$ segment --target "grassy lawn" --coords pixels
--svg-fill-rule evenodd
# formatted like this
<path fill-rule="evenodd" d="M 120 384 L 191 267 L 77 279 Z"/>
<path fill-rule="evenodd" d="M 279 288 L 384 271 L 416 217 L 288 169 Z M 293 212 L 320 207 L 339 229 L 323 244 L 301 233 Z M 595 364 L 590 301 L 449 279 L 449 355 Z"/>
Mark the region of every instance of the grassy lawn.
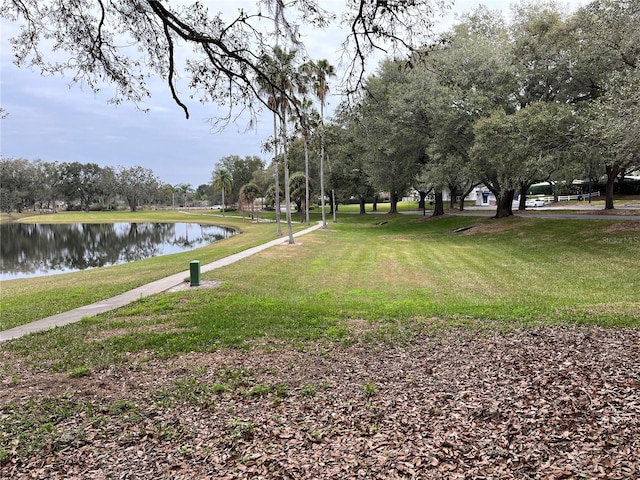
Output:
<path fill-rule="evenodd" d="M 639 418 L 640 222 L 516 217 L 502 220 L 456 216 L 433 219 L 415 215 L 342 215 L 338 223 L 299 238 L 296 244 L 273 247 L 247 259 L 203 275 L 203 284 L 216 280 L 217 288 L 191 288 L 144 298 L 123 308 L 61 328 L 0 343 L 0 478 L 124 478 L 133 471 L 141 478 L 403 478 L 431 478 L 504 477 L 507 458 L 512 478 L 558 478 L 557 472 L 591 479 L 594 465 L 602 466 L 600 478 L 638 478 L 637 437 Z M 2 320 L 20 323 L 88 302 L 184 269 L 195 254 L 203 263 L 274 238 L 275 226 L 214 217 L 211 212 L 197 212 L 197 221 L 237 226 L 244 233 L 197 251 L 80 273 L 2 283 Z M 185 221 L 184 214 L 143 213 L 137 221 Z M 95 221 L 133 219 L 133 215 L 89 214 Z M 77 222 L 78 214 L 58 216 Z"/>
<path fill-rule="evenodd" d="M 61 275 L 3 281 L 0 286 L 1 291 L 0 306 L 0 331 L 111 297 L 152 281 L 189 269 L 189 261 L 196 259 L 204 264 L 277 238 L 275 225 L 266 223 L 257 224 L 228 216 L 224 217 L 207 211 L 194 211 L 187 214 L 174 211 L 130 213 L 126 212 L 84 212 L 41 215 L 21 215 L 17 221 L 32 223 L 68 223 L 72 222 L 97 223 L 120 222 L 195 222 L 205 224 L 225 225 L 237 228 L 241 233 L 223 241 L 193 251 L 147 259 L 137 262 Z M 296 224 L 295 229 L 303 228 Z"/>
<path fill-rule="evenodd" d="M 605 201 L 604 197 L 593 197 L 591 204 L 587 201 L 582 201 L 560 202 L 556 204 L 550 204 L 550 206 L 559 207 L 566 207 L 568 213 L 575 207 L 584 207 L 588 206 L 595 207 L 600 207 L 603 211 L 605 206 Z M 619 196 L 614 199 L 614 204 L 615 208 L 633 206 L 635 211 L 628 212 L 635 215 L 640 208 L 640 197 L 631 195 L 629 196 Z M 417 201 L 400 201 L 397 206 L 398 212 L 420 212 Z M 340 204 L 338 210 L 339 213 L 359 213 L 359 204 Z M 387 213 L 390 208 L 390 204 L 386 202 L 378 202 L 375 209 L 379 213 Z M 366 203 L 365 208 L 367 213 L 373 213 L 373 203 Z M 426 216 L 431 214 L 434 205 L 426 204 Z M 474 207 L 476 206 L 474 201 L 465 201 L 465 208 Z M 614 212 L 601 212 L 604 213 L 625 214 L 625 210 L 617 210 Z M 449 202 L 445 201 L 445 210 L 449 210 Z M 486 209 L 490 211 L 495 210 L 495 206 Z M 457 203 L 453 211 L 458 211 L 458 205 Z M 544 212 L 544 210 L 538 210 L 538 212 Z"/>
<path fill-rule="evenodd" d="M 189 352 L 283 342 L 294 345 L 328 341 L 348 344 L 359 331 L 375 340 L 409 339 L 416 329 L 461 325 L 472 328 L 509 329 L 520 326 L 588 324 L 606 326 L 640 326 L 640 231 L 637 222 L 512 218 L 505 220 L 450 216 L 435 220 L 419 216 L 381 215 L 344 215 L 326 231 L 318 231 L 300 238 L 296 245 L 275 247 L 236 264 L 203 275 L 203 279 L 223 282 L 219 288 L 191 290 L 148 297 L 120 309 L 58 330 L 36 334 L 1 346 L 44 368 L 66 372 L 102 369 L 141 353 L 146 358 L 166 357 Z M 184 269 L 194 252 L 138 262 L 134 264 L 41 279 L 9 281 L 2 285 L 2 308 L 5 325 L 18 324 L 105 297 Z M 228 219 L 223 222 L 241 228 L 245 233 L 198 251 L 196 256 L 204 263 L 273 238 L 275 225 L 259 225 Z M 197 221 L 219 223 L 220 218 L 205 213 Z"/>

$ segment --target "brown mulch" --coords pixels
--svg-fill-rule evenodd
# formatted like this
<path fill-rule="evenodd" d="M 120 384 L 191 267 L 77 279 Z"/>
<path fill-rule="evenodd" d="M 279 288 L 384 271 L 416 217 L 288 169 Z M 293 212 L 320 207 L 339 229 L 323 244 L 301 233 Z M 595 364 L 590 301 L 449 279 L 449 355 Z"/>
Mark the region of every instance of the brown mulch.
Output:
<path fill-rule="evenodd" d="M 450 330 L 418 337 L 409 345 L 391 346 L 361 342 L 352 346 L 294 351 L 278 344 L 265 344 L 257 351 L 225 351 L 191 354 L 168 360 L 137 361 L 80 378 L 21 372 L 17 379 L 0 383 L 0 426 L 11 410 L 31 402 L 52 399 L 82 407 L 74 414 L 57 420 L 48 447 L 20 456 L 16 439 L 9 443 L 15 451 L 0 468 L 0 478 L 75 479 L 393 479 L 397 478 L 488 479 L 640 478 L 640 331 L 636 329 L 568 328 L 548 327 L 503 333 Z"/>

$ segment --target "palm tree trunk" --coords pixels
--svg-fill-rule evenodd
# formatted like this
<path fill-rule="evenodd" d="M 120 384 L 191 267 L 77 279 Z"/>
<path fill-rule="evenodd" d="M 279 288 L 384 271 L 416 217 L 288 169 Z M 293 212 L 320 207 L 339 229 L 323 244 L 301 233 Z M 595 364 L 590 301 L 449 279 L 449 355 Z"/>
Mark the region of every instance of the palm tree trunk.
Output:
<path fill-rule="evenodd" d="M 309 191 L 309 163 L 308 140 L 306 134 L 304 138 L 305 160 L 305 221 L 308 226 L 310 224 L 309 211 L 310 192 Z"/>
<path fill-rule="evenodd" d="M 321 200 L 322 222 L 322 228 L 327 229 L 326 215 L 325 210 L 325 197 L 324 174 L 324 160 L 325 156 L 324 133 L 324 103 L 322 100 L 320 103 L 320 127 L 321 131 L 320 140 L 320 180 Z"/>
<path fill-rule="evenodd" d="M 335 190 L 332 189 L 331 191 L 332 195 L 333 211 L 333 223 L 337 223 L 337 205 L 335 199 Z"/>
<path fill-rule="evenodd" d="M 278 153 L 278 139 L 277 120 L 277 116 L 275 110 L 273 112 L 274 143 L 274 153 L 275 175 L 275 205 L 276 215 L 275 215 L 277 227 L 277 236 L 282 236 L 283 234 L 281 226 L 281 220 L 279 183 Z"/>
<path fill-rule="evenodd" d="M 325 208 L 325 198 L 324 175 L 324 144 L 322 136 L 321 139 L 320 165 L 320 187 L 321 201 L 322 223 L 322 228 L 326 230 L 327 226 Z"/>
<path fill-rule="evenodd" d="M 281 120 L 281 126 L 282 132 L 281 132 L 283 144 L 283 158 L 285 198 L 285 206 L 289 244 L 294 244 L 291 216 L 291 209 L 290 192 L 289 179 L 288 156 L 288 151 L 286 143 L 286 114 L 283 112 Z"/>

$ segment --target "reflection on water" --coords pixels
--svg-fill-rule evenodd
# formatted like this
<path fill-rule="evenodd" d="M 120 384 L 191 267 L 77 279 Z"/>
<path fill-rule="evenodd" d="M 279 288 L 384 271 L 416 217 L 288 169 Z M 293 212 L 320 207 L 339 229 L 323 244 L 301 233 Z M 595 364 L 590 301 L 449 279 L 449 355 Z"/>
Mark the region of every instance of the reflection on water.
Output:
<path fill-rule="evenodd" d="M 55 224 L 51 225 L 31 224 L 0 224 L 0 280 L 41 276 L 130 262 L 156 256 L 182 252 L 206 245 L 236 234 L 235 230 L 219 226 L 182 223 L 115 223 L 111 224 Z"/>

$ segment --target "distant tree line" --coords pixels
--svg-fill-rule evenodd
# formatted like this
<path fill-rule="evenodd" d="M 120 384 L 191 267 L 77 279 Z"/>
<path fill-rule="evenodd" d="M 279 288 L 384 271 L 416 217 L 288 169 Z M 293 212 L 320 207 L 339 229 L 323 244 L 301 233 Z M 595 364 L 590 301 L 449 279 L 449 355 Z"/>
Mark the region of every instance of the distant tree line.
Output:
<path fill-rule="evenodd" d="M 162 182 L 151 169 L 139 166 L 127 167 L 102 167 L 94 163 L 32 161 L 24 159 L 2 158 L 0 162 L 0 209 L 5 212 L 31 210 L 108 210 L 125 207 L 133 211 L 150 206 L 171 206 L 176 208 L 188 206 L 205 207 L 211 204 L 223 204 L 221 190 L 217 188 L 213 176 L 210 183 L 202 184 L 195 188 L 190 184 L 184 183 L 173 185 Z M 273 181 L 273 170 L 265 168 L 265 161 L 258 157 L 230 155 L 219 160 L 218 166 L 229 173 L 229 182 L 224 201 L 227 206 L 236 206 L 242 199 L 241 189 L 245 184 L 255 185 L 252 195 L 256 198 L 261 197 Z"/>
<path fill-rule="evenodd" d="M 0 209 L 5 212 L 32 210 L 43 210 L 56 211 L 61 207 L 66 210 L 115 209 L 119 202 L 125 203 L 132 212 L 146 205 L 162 203 L 170 205 L 173 187 L 163 184 L 151 170 L 140 166 L 126 167 L 101 167 L 95 163 L 31 161 L 24 159 L 1 158 L 0 163 Z"/>
<path fill-rule="evenodd" d="M 174 185 L 163 183 L 151 169 L 139 166 L 127 167 L 102 167 L 94 163 L 32 161 L 24 159 L 0 158 L 0 209 L 5 212 L 21 212 L 27 210 L 46 210 L 54 212 L 60 209 L 69 210 L 110 210 L 124 207 L 133 211 L 150 206 L 170 206 L 174 207 L 195 206 L 205 207 L 211 204 L 224 204 L 229 207 L 238 205 L 248 198 L 256 199 L 265 196 L 274 180 L 274 170 L 272 166 L 266 168 L 265 161 L 256 156 L 246 156 L 228 155 L 218 161 L 216 169 L 226 171 L 228 183 L 223 201 L 220 182 L 217 186 L 214 174 L 210 183 L 202 184 L 195 188 L 190 184 L 182 183 Z M 265 207 L 274 208 L 274 196 L 266 200 Z M 299 185 L 295 202 L 299 203 Z M 299 183 L 299 174 L 292 179 Z M 245 196 L 242 191 L 246 184 L 252 188 L 245 188 Z M 295 167 L 301 167 L 298 162 L 294 162 Z"/>

